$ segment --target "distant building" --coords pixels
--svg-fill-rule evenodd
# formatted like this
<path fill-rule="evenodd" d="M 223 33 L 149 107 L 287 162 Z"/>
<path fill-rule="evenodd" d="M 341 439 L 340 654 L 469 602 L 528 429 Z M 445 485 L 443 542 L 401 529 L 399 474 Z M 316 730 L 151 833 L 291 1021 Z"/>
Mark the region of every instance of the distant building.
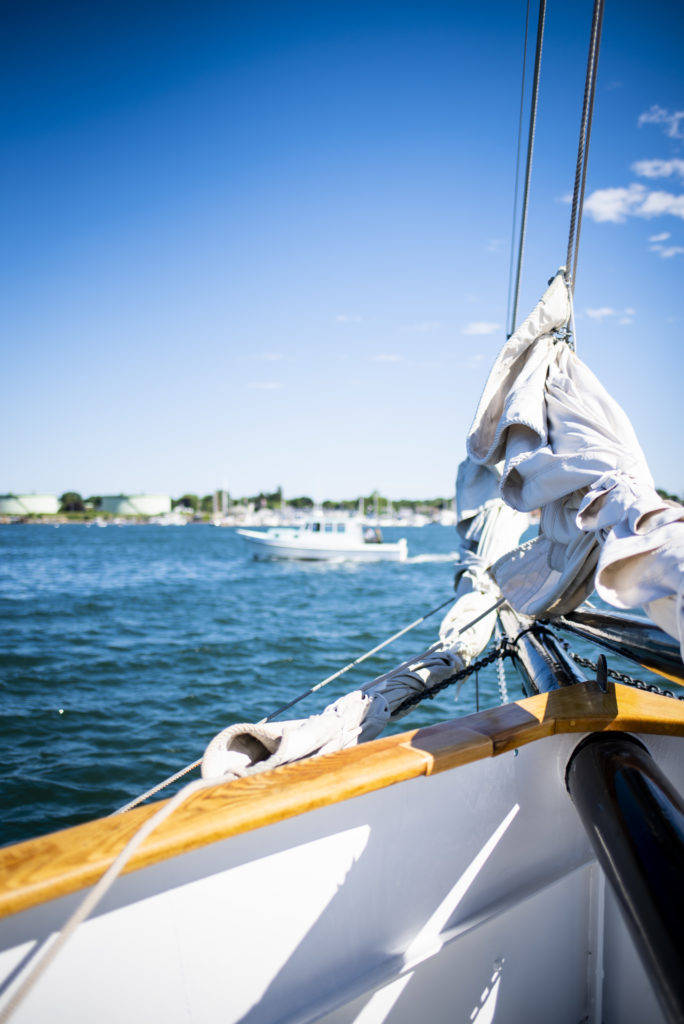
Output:
<path fill-rule="evenodd" d="M 171 511 L 171 499 L 169 495 L 149 494 L 125 495 L 117 495 L 103 496 L 101 500 L 101 510 L 116 516 L 153 516 L 162 515 Z"/>
<path fill-rule="evenodd" d="M 0 516 L 27 516 L 51 514 L 57 513 L 59 509 L 59 501 L 57 496 L 49 494 L 30 494 L 26 495 L 6 494 L 0 496 Z"/>

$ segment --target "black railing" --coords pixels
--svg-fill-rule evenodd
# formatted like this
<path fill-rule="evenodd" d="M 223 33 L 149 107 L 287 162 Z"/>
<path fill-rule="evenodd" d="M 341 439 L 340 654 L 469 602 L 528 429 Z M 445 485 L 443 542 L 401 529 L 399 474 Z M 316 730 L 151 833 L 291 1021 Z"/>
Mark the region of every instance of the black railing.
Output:
<path fill-rule="evenodd" d="M 591 842 L 598 861 L 612 887 L 633 940 L 667 1020 L 684 1022 L 684 802 L 642 744 L 629 734 L 591 734 L 579 744 L 568 763 L 566 777 L 567 787 Z"/>

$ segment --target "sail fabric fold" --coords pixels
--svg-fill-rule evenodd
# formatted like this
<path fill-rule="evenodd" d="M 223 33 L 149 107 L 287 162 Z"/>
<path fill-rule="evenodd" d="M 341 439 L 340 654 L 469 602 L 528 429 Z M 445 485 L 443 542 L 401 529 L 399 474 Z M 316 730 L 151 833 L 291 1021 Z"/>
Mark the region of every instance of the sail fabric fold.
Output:
<path fill-rule="evenodd" d="M 492 567 L 492 575 L 513 608 L 528 615 L 562 614 L 578 606 L 594 589 L 609 602 L 624 609 L 640 604 L 662 628 L 679 639 L 684 653 L 684 618 L 682 614 L 682 571 L 684 567 L 684 507 L 660 499 L 628 416 L 559 335 L 570 319 L 570 302 L 566 283 L 561 273 L 555 277 L 537 307 L 504 346 L 491 371 L 467 439 L 468 456 L 475 465 L 501 468 L 501 497 L 514 508 L 523 511 L 541 510 L 539 537 L 500 557 Z"/>
<path fill-rule="evenodd" d="M 588 493 L 578 513 L 578 522 L 583 529 L 592 529 L 604 537 L 595 583 L 597 592 L 604 600 L 622 609 L 642 606 L 651 619 L 666 632 L 679 640 L 681 652 L 684 660 L 684 505 L 663 499 L 653 489 L 639 489 L 633 480 L 619 473 L 607 473 Z"/>

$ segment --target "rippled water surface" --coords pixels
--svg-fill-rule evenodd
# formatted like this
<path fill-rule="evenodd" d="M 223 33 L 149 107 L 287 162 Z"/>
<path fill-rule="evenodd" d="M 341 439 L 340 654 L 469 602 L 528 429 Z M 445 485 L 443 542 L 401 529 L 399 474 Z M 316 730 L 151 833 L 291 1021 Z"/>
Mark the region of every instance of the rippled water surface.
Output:
<path fill-rule="evenodd" d="M 25 838 L 106 814 L 198 757 L 214 734 L 230 723 L 260 719 L 448 598 L 452 590 L 455 530 L 436 526 L 384 531 L 387 541 L 407 536 L 410 556 L 406 563 L 325 564 L 252 560 L 234 530 L 204 527 L 45 525 L 0 525 L 0 694 L 3 722 L 3 776 L 0 803 L 0 843 Z M 438 614 L 288 713 L 292 718 L 319 711 L 338 696 L 385 671 L 435 641 L 442 613 Z M 452 688 L 413 711 L 394 730 L 416 727 L 475 710 L 475 685 L 469 682 L 455 705 Z M 494 667 L 479 673 L 479 707 L 499 703 Z M 506 668 L 511 698 L 521 696 L 520 685 L 511 667 Z"/>

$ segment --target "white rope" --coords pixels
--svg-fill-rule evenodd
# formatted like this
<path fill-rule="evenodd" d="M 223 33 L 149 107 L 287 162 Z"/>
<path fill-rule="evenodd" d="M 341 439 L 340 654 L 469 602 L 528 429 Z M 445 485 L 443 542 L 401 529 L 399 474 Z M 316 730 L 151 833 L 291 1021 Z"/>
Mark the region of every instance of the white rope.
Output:
<path fill-rule="evenodd" d="M 569 285 L 568 288 L 568 295 L 570 307 L 570 313 L 569 324 L 571 347 L 574 352 L 577 353 L 577 339 L 575 321 L 573 288 Z"/>
<path fill-rule="evenodd" d="M 191 782 L 178 792 L 171 799 L 146 821 L 128 842 L 96 884 L 86 895 L 65 923 L 52 943 L 39 954 L 27 974 L 6 1005 L 0 1012 L 0 1024 L 5 1024 L 28 995 L 40 978 L 75 932 L 78 927 L 92 912 L 109 890 L 132 856 L 146 838 L 186 800 L 200 790 L 216 784 L 216 780 L 197 779 Z"/>
<path fill-rule="evenodd" d="M 501 705 L 509 704 L 509 697 L 506 680 L 504 663 L 504 659 L 500 657 L 496 662 L 498 683 Z M 495 627 L 495 635 L 498 643 L 503 636 L 497 620 Z"/>
<path fill-rule="evenodd" d="M 150 789 L 132 800 L 127 804 L 115 811 L 109 816 L 114 816 L 125 812 L 132 809 L 157 793 L 201 765 L 202 757 L 195 761 L 154 786 Z"/>
<path fill-rule="evenodd" d="M 384 641 L 346 665 L 341 669 L 326 678 L 274 712 L 262 721 L 268 722 L 306 697 L 318 691 L 331 682 L 366 660 L 373 655 L 423 622 L 431 616 L 456 600 L 455 594 L 448 599 L 426 613 L 388 638 Z"/>

